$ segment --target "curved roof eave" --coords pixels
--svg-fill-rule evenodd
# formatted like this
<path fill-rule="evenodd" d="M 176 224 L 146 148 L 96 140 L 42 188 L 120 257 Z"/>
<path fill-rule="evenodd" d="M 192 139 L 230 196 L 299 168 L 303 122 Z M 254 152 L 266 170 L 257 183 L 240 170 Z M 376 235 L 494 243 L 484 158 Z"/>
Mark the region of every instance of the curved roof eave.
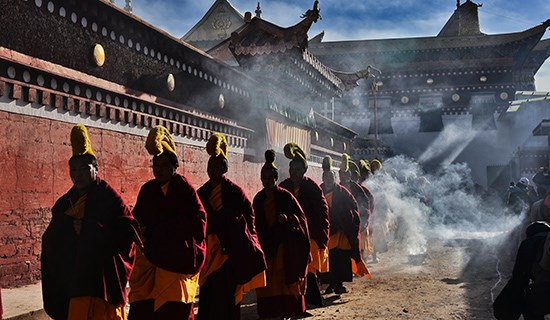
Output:
<path fill-rule="evenodd" d="M 449 49 L 465 47 L 485 47 L 501 45 L 518 41 L 534 36 L 538 36 L 542 37 L 550 24 L 550 19 L 539 25 L 529 29 L 520 32 L 492 35 L 484 34 L 472 36 L 435 37 L 423 37 L 403 38 L 385 39 L 363 40 L 335 41 L 331 41 L 316 43 L 310 43 L 310 49 L 313 49 L 316 53 L 325 50 L 341 49 L 348 52 L 397 51 L 444 49 Z"/>

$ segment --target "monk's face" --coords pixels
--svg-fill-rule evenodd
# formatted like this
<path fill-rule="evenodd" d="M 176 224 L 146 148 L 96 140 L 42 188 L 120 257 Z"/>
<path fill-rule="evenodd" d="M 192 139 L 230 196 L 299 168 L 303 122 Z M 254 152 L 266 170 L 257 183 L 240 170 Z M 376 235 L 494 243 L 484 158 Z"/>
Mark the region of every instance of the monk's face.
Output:
<path fill-rule="evenodd" d="M 291 181 L 296 185 L 300 184 L 306 172 L 306 168 L 302 162 L 298 161 L 291 161 L 289 167 L 289 173 Z"/>
<path fill-rule="evenodd" d="M 228 167 L 227 160 L 223 158 L 211 157 L 208 162 L 207 172 L 209 177 L 210 181 L 214 183 L 217 183 L 221 181 L 224 175 L 228 171 Z"/>
<path fill-rule="evenodd" d="M 327 190 L 332 190 L 332 189 L 335 185 L 335 176 L 334 172 L 330 171 L 326 171 L 324 172 L 323 173 L 322 178 L 324 185 Z"/>
<path fill-rule="evenodd" d="M 97 165 L 94 164 L 90 157 L 73 157 L 69 163 L 70 171 L 70 176 L 75 188 L 77 189 L 80 194 L 86 193 L 90 185 L 97 180 Z"/>
<path fill-rule="evenodd" d="M 350 171 L 344 172 L 343 171 L 339 171 L 339 178 L 341 183 L 344 184 L 348 184 L 351 180 L 351 176 Z"/>
<path fill-rule="evenodd" d="M 177 166 L 173 165 L 169 158 L 165 156 L 157 156 L 153 158 L 153 173 L 156 180 L 162 185 L 168 182 L 176 172 Z"/>
<path fill-rule="evenodd" d="M 264 188 L 267 189 L 273 188 L 276 185 L 277 177 L 273 169 L 266 168 L 261 170 L 261 181 Z"/>

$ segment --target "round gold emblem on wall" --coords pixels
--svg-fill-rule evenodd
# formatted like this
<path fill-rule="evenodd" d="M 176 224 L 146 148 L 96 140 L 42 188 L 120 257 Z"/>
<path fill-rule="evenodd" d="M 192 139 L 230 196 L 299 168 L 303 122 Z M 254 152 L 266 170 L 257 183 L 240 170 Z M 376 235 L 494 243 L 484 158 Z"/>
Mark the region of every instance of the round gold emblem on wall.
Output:
<path fill-rule="evenodd" d="M 94 47 L 93 54 L 93 59 L 95 64 L 99 67 L 103 66 L 105 62 L 105 52 L 103 48 L 100 44 L 96 44 Z"/>

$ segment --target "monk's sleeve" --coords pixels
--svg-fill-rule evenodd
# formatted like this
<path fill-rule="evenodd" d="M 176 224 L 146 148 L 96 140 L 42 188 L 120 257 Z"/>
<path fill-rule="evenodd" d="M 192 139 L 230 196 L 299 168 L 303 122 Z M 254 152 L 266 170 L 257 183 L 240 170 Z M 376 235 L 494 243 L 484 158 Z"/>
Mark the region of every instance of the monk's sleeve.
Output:
<path fill-rule="evenodd" d="M 359 245 L 360 237 L 360 218 L 359 211 L 357 203 L 351 194 L 349 194 L 348 201 L 349 211 L 350 217 L 350 223 L 348 227 L 348 231 L 346 232 L 348 235 L 348 239 L 351 245 L 352 249 L 352 258 L 357 262 L 361 262 L 361 257 Z"/>
<path fill-rule="evenodd" d="M 310 249 L 310 242 L 307 224 L 305 214 L 295 198 L 289 193 L 287 193 L 285 202 L 287 207 L 288 217 L 286 235 L 283 241 L 285 244 L 285 249 L 284 253 L 286 262 L 285 267 L 285 279 L 287 283 L 293 283 L 297 281 L 301 278 L 305 278 L 307 271 L 307 265 L 311 262 Z"/>
<path fill-rule="evenodd" d="M 241 196 L 242 196 L 241 203 L 242 201 L 242 212 L 246 220 L 248 229 L 252 234 L 256 234 L 255 220 L 255 216 L 254 209 L 252 204 L 248 198 L 243 192 Z"/>
<path fill-rule="evenodd" d="M 112 215 L 114 218 L 112 230 L 108 236 L 111 240 L 113 246 L 114 254 L 121 254 L 126 256 L 128 261 L 129 259 L 133 265 L 133 259 L 135 252 L 134 242 L 142 247 L 141 235 L 140 237 L 139 224 L 126 204 L 120 195 L 113 190 L 111 207 Z"/>
<path fill-rule="evenodd" d="M 329 207 L 321 188 L 318 187 L 313 191 L 315 199 L 319 199 L 313 202 L 314 212 L 318 215 L 319 223 L 320 228 L 322 233 L 320 238 L 321 243 L 317 243 L 317 244 L 321 250 L 327 247 L 329 238 L 330 228 Z"/>
<path fill-rule="evenodd" d="M 192 236 L 189 241 L 195 254 L 193 266 L 192 270 L 188 270 L 190 274 L 199 272 L 204 264 L 206 256 L 206 239 L 207 217 L 206 212 L 196 191 L 191 185 L 188 185 L 188 192 L 185 193 L 190 196 L 184 204 L 189 207 L 190 213 L 190 217 L 185 217 L 185 221 L 181 223 L 190 224 L 189 232 L 191 232 Z"/>

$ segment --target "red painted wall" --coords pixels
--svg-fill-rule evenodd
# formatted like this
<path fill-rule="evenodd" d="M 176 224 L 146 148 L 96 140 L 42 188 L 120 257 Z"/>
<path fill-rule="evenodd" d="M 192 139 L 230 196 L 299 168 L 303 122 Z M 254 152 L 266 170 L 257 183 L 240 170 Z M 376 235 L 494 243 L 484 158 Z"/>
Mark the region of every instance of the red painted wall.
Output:
<path fill-rule="evenodd" d="M 0 167 L 2 171 L 0 178 L 0 287 L 10 287 L 32 283 L 40 279 L 40 258 L 41 237 L 51 217 L 50 209 L 54 202 L 72 186 L 68 171 L 68 160 L 71 155 L 69 134 L 73 124 L 29 116 L 9 113 L 0 111 Z M 123 195 L 128 204 L 133 205 L 141 185 L 153 176 L 150 168 L 151 158 L 144 147 L 145 137 L 126 134 L 89 127 L 88 130 L 94 151 L 98 158 L 101 176 Z M 197 187 L 207 181 L 206 166 L 209 157 L 204 148 L 178 144 L 178 153 L 183 162 L 179 170 Z M 251 199 L 261 187 L 259 172 L 262 164 L 247 162 L 242 154 L 230 153 L 230 171 L 227 176 L 243 187 Z"/>
<path fill-rule="evenodd" d="M 51 214 L 50 209 L 56 200 L 72 186 L 68 170 L 68 160 L 71 155 L 69 134 L 73 124 L 52 120 L 4 112 L 0 110 L 0 167 L 2 171 L 0 178 L 0 287 L 11 287 L 32 283 L 40 280 L 40 263 L 41 237 L 50 220 Z M 134 204 L 138 192 L 142 184 L 153 177 L 150 166 L 151 158 L 144 147 L 145 137 L 127 134 L 90 127 L 88 129 L 94 152 L 98 158 L 100 175 L 120 192 L 130 206 Z M 227 177 L 239 184 L 247 193 L 251 201 L 261 187 L 259 175 L 262 164 L 245 161 L 242 154 L 229 153 L 229 172 Z M 204 147 L 200 147 L 178 144 L 178 156 L 183 160 L 179 172 L 184 174 L 197 189 L 207 180 L 206 165 L 209 157 Z M 319 167 L 309 166 L 308 175 L 320 182 L 321 172 Z M 280 180 L 288 175 L 288 167 L 280 168 Z"/>

